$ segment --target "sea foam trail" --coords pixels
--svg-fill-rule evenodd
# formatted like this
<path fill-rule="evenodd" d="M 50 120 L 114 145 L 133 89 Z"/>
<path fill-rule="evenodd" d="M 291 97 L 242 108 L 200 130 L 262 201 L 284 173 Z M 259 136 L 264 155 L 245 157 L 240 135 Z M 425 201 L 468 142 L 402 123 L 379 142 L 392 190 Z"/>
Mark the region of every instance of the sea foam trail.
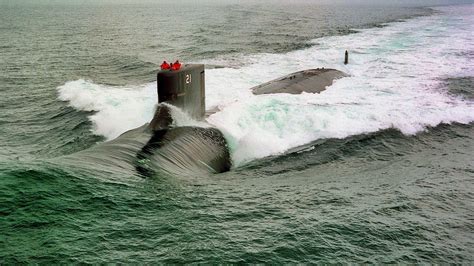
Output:
<path fill-rule="evenodd" d="M 406 134 L 413 134 L 442 123 L 469 123 L 474 121 L 474 102 L 448 94 L 442 86 L 443 78 L 473 76 L 474 66 L 472 55 L 474 48 L 474 5 L 441 8 L 442 13 L 389 24 L 382 28 L 366 29 L 350 35 L 329 37 L 313 40 L 313 47 L 284 54 L 258 54 L 249 56 L 225 57 L 204 62 L 213 64 L 234 65 L 236 61 L 241 62 L 241 67 L 206 70 L 206 103 L 208 108 L 218 107 L 221 111 L 209 117 L 208 122 L 222 130 L 229 141 L 234 163 L 238 165 L 253 159 L 283 152 L 291 148 L 322 138 L 342 138 L 357 134 L 369 133 L 388 128 L 395 128 Z M 111 139 L 126 130 L 150 121 L 156 99 L 155 83 L 136 88 L 111 88 L 80 80 L 67 83 L 59 88 L 60 99 L 69 101 L 72 106 L 81 110 L 99 111 L 90 117 L 95 126 L 94 133 L 103 135 Z M 253 96 L 248 88 L 295 71 L 318 67 L 335 68 L 350 73 L 350 77 L 340 79 L 327 90 L 319 94 L 290 95 L 286 94 Z M 350 64 L 346 66 L 342 64 L 344 49 L 350 50 Z"/>

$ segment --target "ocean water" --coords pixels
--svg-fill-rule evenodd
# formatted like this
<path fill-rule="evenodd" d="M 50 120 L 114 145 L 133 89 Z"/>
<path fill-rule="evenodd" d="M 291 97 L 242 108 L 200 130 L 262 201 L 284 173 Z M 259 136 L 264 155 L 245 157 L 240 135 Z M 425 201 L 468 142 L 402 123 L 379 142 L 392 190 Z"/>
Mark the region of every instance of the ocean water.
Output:
<path fill-rule="evenodd" d="M 474 247 L 474 33 L 474 4 L 430 4 L 359 2 L 252 2 L 180 2 L 164 3 L 142 2 L 49 2 L 0 2 L 0 245 L 0 263 L 154 263 L 424 263 L 472 263 Z M 163 173 L 144 179 L 131 166 L 132 148 L 108 143 L 121 134 L 150 121 L 156 104 L 156 72 L 163 59 L 206 64 L 206 106 L 220 110 L 206 120 L 207 124 L 222 130 L 228 143 L 233 163 L 232 171 L 221 174 L 172 175 Z M 351 75 L 337 81 L 321 94 L 253 96 L 248 88 L 295 71 L 316 67 L 337 68 Z M 196 121 L 177 116 L 179 123 L 196 125 Z M 345 49 L 350 51 L 350 64 L 342 64 Z M 304 144 L 304 151 L 289 152 Z"/>

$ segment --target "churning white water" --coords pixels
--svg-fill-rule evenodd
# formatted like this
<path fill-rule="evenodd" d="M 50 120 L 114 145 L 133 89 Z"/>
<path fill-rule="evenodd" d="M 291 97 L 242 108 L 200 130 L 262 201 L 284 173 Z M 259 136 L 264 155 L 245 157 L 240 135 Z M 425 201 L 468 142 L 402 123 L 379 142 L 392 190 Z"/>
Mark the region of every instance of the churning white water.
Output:
<path fill-rule="evenodd" d="M 344 138 L 352 135 L 368 133 L 394 127 L 405 134 L 414 134 L 441 123 L 468 123 L 474 121 L 474 101 L 450 94 L 442 86 L 444 78 L 470 76 L 474 75 L 474 5 L 463 6 L 438 8 L 440 12 L 431 16 L 414 18 L 407 21 L 388 24 L 384 27 L 360 30 L 354 34 L 313 39 L 314 46 L 284 54 L 257 54 L 249 56 L 222 57 L 202 62 L 227 66 L 237 63 L 238 67 L 228 67 L 206 70 L 206 104 L 208 109 L 217 107 L 221 110 L 208 118 L 207 122 L 223 131 L 230 145 L 234 163 L 238 165 L 253 159 L 283 152 L 291 148 L 322 138 Z M 151 120 L 157 99 L 155 83 L 132 88 L 103 86 L 89 81 L 77 80 L 69 82 L 58 88 L 60 100 L 69 101 L 71 106 L 80 110 L 96 111 L 90 118 L 94 125 L 93 132 L 111 140 L 127 130 L 143 125 Z M 304 94 L 298 95 L 280 94 L 254 96 L 248 88 L 295 71 L 317 67 L 336 68 L 351 75 L 339 80 L 321 94 Z M 345 49 L 350 51 L 350 62 L 346 67 L 342 62 Z"/>

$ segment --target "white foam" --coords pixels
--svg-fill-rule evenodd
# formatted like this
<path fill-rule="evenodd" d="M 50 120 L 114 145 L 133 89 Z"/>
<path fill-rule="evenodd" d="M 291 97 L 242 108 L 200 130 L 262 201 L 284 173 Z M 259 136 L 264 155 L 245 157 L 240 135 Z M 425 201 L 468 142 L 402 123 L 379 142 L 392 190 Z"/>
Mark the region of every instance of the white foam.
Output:
<path fill-rule="evenodd" d="M 259 54 L 229 58 L 228 68 L 206 70 L 206 103 L 208 108 L 220 107 L 221 111 L 209 117 L 208 122 L 223 131 L 229 141 L 234 162 L 238 165 L 253 159 L 284 152 L 290 148 L 323 138 L 342 138 L 357 134 L 367 133 L 393 127 L 406 134 L 414 134 L 441 123 L 469 123 L 474 121 L 474 103 L 470 100 L 448 95 L 441 85 L 442 78 L 451 77 L 474 76 L 474 62 L 462 54 L 474 51 L 474 5 L 442 8 L 443 13 L 390 24 L 383 28 L 366 29 L 351 35 L 329 37 L 313 40 L 316 45 L 310 48 L 283 54 Z M 67 83 L 59 88 L 60 99 L 70 101 L 71 106 L 81 110 L 94 110 L 98 112 L 90 117 L 95 126 L 94 133 L 112 138 L 126 130 L 150 121 L 156 99 L 155 83 L 136 88 L 117 88 L 107 87 L 80 80 Z M 349 73 L 351 77 L 340 79 L 329 89 L 319 94 L 290 95 L 286 94 L 254 96 L 248 88 L 295 71 L 318 67 L 335 68 Z M 346 49 L 350 51 L 350 65 L 342 65 L 343 54 Z M 226 64 L 225 58 L 220 58 L 220 64 Z M 235 60 L 242 60 L 241 64 L 236 64 Z"/>
<path fill-rule="evenodd" d="M 157 98 L 156 87 L 154 83 L 144 85 L 137 88 L 113 87 L 95 84 L 91 81 L 81 79 L 69 82 L 59 87 L 58 86 L 59 100 L 68 101 L 69 105 L 79 110 L 96 112 L 88 117 L 93 122 L 93 134 L 102 135 L 109 139 L 113 139 L 126 131 L 140 126 L 150 121 L 153 116 Z"/>
<path fill-rule="evenodd" d="M 187 126 L 198 127 L 209 127 L 211 126 L 207 123 L 201 121 L 197 121 L 192 118 L 186 113 L 177 107 L 169 104 L 167 103 L 161 103 L 161 104 L 166 106 L 170 109 L 171 113 L 171 115 L 173 118 L 173 127 L 183 127 Z"/>

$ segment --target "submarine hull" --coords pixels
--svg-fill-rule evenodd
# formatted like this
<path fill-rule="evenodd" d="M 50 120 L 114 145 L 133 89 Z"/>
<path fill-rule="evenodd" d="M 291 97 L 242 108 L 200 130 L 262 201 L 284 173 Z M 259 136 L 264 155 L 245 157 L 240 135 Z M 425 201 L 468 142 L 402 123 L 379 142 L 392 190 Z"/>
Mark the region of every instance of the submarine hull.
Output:
<path fill-rule="evenodd" d="M 178 174 L 193 174 L 198 172 L 205 173 L 220 173 L 230 170 L 231 166 L 231 160 L 226 141 L 222 133 L 217 128 L 187 126 L 175 127 L 169 106 L 161 104 L 157 107 L 154 117 L 144 130 L 152 136 L 136 155 L 135 167 L 138 173 L 145 176 L 153 175 L 157 169 L 167 172 Z"/>
<path fill-rule="evenodd" d="M 165 172 L 177 174 L 216 173 L 220 173 L 230 170 L 231 166 L 231 162 L 225 139 L 221 132 L 214 128 L 186 127 L 178 127 L 176 128 L 159 130 L 154 132 L 151 138 L 137 154 L 136 159 L 136 169 L 139 174 L 146 176 L 153 175 L 157 169 Z"/>
<path fill-rule="evenodd" d="M 345 73 L 335 69 L 330 69 L 321 68 L 317 69 L 309 69 L 293 73 L 285 76 L 251 88 L 254 95 L 281 93 L 300 94 L 303 92 L 310 93 L 319 93 L 325 90 L 329 86 L 333 84 L 334 80 L 349 76 Z"/>
<path fill-rule="evenodd" d="M 150 139 L 136 155 L 136 171 L 145 176 L 153 175 L 155 169 L 164 169 L 169 172 L 180 173 L 192 173 L 201 172 L 220 173 L 230 170 L 232 164 L 228 147 L 222 132 L 215 128 L 185 127 L 173 127 L 173 120 L 169 106 L 160 103 L 157 108 L 154 116 L 147 129 L 152 135 Z M 158 76 L 158 91 L 160 102 L 164 102 L 181 108 L 195 119 L 203 119 L 205 102 L 204 79 L 204 65 L 186 65 L 182 72 L 159 71 Z M 311 93 L 318 93 L 324 90 L 333 83 L 336 79 L 349 76 L 338 70 L 321 68 L 323 69 L 312 69 L 296 72 L 260 85 L 251 89 L 254 94 L 288 93 L 297 94 L 304 92 Z M 201 78 L 198 82 L 193 82 L 188 86 L 178 85 L 186 83 L 186 75 L 197 75 L 198 72 Z M 176 97 L 167 97 L 170 95 L 179 95 Z M 210 111 L 206 115 L 214 113 Z"/>
<path fill-rule="evenodd" d="M 115 164 L 123 168 L 133 167 L 140 176 L 154 176 L 158 171 L 177 175 L 188 175 L 216 173 L 220 173 L 230 170 L 232 166 L 231 158 L 227 143 L 222 132 L 215 128 L 209 127 L 177 126 L 171 114 L 171 108 L 180 107 L 182 111 L 197 120 L 204 119 L 205 102 L 203 65 L 187 65 L 181 71 L 173 72 L 160 71 L 158 75 L 160 83 L 158 87 L 160 99 L 153 118 L 148 124 L 133 130 L 126 132 L 114 140 L 102 144 L 95 148 L 77 155 L 91 162 L 100 162 L 104 166 Z M 347 76 L 344 72 L 332 69 L 311 69 L 294 73 L 258 86 L 251 89 L 255 95 L 274 93 L 317 93 L 322 91 L 336 79 Z M 189 79 L 193 82 L 185 86 L 188 77 L 196 77 L 200 79 Z M 114 154 L 110 158 L 101 156 L 104 152 Z"/>

